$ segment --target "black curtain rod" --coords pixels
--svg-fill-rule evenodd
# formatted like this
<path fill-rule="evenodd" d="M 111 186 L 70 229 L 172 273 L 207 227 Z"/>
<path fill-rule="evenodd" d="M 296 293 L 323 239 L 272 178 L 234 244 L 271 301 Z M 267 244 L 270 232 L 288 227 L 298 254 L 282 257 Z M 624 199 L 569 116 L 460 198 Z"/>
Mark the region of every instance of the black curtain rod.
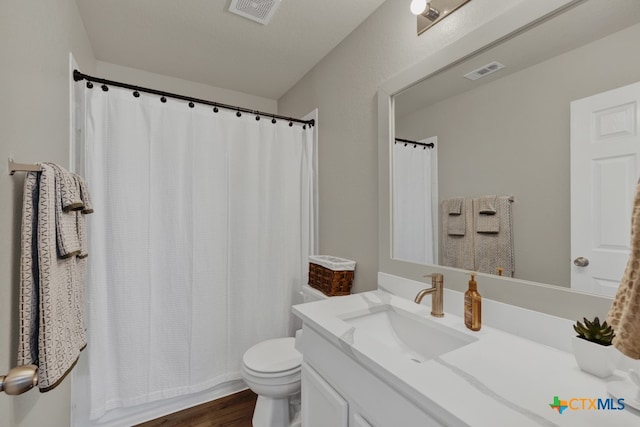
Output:
<path fill-rule="evenodd" d="M 415 141 L 398 138 L 395 138 L 395 143 L 399 142 L 403 142 L 405 146 L 409 144 L 413 144 L 415 149 L 415 146 L 419 145 L 424 147 L 425 148 L 434 148 L 434 143 L 423 143 Z"/>
<path fill-rule="evenodd" d="M 218 108 L 222 108 L 237 111 L 238 117 L 243 112 L 256 115 L 256 121 L 261 116 L 272 118 L 272 122 L 275 123 L 275 119 L 288 120 L 291 127 L 293 122 L 300 123 L 311 126 L 315 126 L 315 119 L 304 120 L 253 110 L 231 105 L 195 98 L 186 96 L 138 86 L 91 76 L 82 73 L 77 70 L 73 70 L 73 77 L 74 81 L 78 81 L 87 80 L 88 87 L 91 88 L 93 82 L 102 83 L 103 85 L 102 90 L 108 90 L 108 85 L 129 89 L 134 91 L 134 97 L 136 92 L 143 92 L 161 96 L 162 103 L 166 101 L 165 97 L 168 97 L 185 101 L 189 101 L 189 106 L 193 108 L 193 102 L 213 106 L 216 113 Z"/>

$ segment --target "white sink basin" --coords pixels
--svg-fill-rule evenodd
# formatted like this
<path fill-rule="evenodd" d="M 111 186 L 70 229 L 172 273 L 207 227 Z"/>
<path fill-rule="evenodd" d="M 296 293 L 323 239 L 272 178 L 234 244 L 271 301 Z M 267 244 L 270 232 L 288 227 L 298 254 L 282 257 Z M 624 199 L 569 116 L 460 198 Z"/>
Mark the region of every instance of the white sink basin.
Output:
<path fill-rule="evenodd" d="M 396 352 L 418 363 L 431 359 L 464 346 L 477 340 L 477 338 L 438 323 L 430 319 L 419 316 L 389 305 L 384 305 L 375 308 L 373 312 L 362 313 L 362 312 L 347 314 L 339 317 L 345 322 L 355 327 L 355 333 L 367 334 L 371 338 L 384 344 L 392 351 Z"/>

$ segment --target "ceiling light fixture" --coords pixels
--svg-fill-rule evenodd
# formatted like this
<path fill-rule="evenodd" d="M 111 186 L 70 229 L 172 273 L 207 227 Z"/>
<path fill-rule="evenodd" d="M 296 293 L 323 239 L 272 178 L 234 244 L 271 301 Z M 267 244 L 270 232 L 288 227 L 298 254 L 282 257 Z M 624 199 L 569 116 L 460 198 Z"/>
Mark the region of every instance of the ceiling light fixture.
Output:
<path fill-rule="evenodd" d="M 410 5 L 410 9 L 413 14 L 416 15 L 420 15 L 424 12 L 427 7 L 427 1 L 425 0 L 412 0 Z"/>
<path fill-rule="evenodd" d="M 429 3 L 427 7 L 427 8 L 422 14 L 422 16 L 424 16 L 428 19 L 432 21 L 435 21 L 440 17 L 441 13 L 438 9 L 433 8 Z"/>
<path fill-rule="evenodd" d="M 410 4 L 410 9 L 413 14 L 417 16 L 417 31 L 418 35 L 422 34 L 426 30 L 448 16 L 453 12 L 471 0 L 433 0 L 429 1 L 425 0 L 412 0 Z"/>

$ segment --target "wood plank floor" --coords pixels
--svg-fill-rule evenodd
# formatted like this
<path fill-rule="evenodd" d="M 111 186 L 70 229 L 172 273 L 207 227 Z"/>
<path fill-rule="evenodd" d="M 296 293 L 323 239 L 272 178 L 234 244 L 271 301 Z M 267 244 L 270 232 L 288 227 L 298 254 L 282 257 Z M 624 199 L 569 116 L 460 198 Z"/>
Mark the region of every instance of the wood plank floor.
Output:
<path fill-rule="evenodd" d="M 185 427 L 252 427 L 251 420 L 257 397 L 251 390 L 246 390 L 241 392 L 172 414 L 140 424 L 135 427 L 172 427 L 176 426 Z"/>

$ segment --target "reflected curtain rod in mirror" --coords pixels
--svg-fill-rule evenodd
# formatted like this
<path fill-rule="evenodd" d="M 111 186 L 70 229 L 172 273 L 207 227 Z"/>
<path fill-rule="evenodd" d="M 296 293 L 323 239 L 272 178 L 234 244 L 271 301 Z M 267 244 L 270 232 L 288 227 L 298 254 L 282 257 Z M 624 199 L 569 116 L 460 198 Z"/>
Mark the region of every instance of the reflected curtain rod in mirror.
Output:
<path fill-rule="evenodd" d="M 414 149 L 418 145 L 423 147 L 424 149 L 429 148 L 434 148 L 435 144 L 433 143 L 424 143 L 416 141 L 399 138 L 395 138 L 395 143 L 400 142 L 404 143 L 405 146 L 409 144 L 414 145 Z"/>

